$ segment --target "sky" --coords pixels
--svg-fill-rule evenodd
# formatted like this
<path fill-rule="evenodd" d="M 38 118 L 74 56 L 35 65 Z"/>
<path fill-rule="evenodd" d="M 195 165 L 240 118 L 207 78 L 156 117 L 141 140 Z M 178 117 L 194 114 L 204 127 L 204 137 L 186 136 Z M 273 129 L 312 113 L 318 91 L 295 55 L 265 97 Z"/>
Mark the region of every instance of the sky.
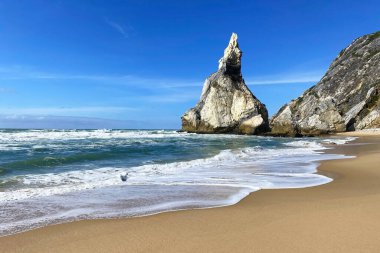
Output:
<path fill-rule="evenodd" d="M 232 32 L 238 33 L 240 47 L 243 52 L 242 71 L 246 83 L 254 94 L 267 106 L 270 115 L 274 114 L 281 106 L 300 95 L 305 90 L 319 81 L 334 58 L 357 37 L 380 30 L 380 1 L 363 0 L 359 1 L 291 1 L 244 1 L 202 0 L 184 1 L 110 0 L 106 1 L 86 0 L 77 1 L 65 0 L 0 0 L 0 128 L 128 128 L 179 129 L 181 124 L 180 117 L 185 111 L 194 106 L 199 99 L 204 80 L 216 70 Z"/>

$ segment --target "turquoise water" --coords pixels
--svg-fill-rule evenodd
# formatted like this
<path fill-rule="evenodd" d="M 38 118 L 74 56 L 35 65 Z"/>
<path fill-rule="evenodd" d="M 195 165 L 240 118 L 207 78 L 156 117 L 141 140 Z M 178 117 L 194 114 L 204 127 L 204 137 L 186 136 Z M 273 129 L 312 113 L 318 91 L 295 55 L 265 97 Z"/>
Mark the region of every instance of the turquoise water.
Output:
<path fill-rule="evenodd" d="M 320 160 L 345 158 L 344 156 L 323 154 L 324 144 L 328 143 L 343 144 L 350 139 L 314 138 L 297 139 L 230 135 L 199 135 L 165 130 L 0 130 L 0 234 L 5 235 L 49 224 L 80 219 L 135 216 L 180 209 L 210 207 L 234 204 L 251 192 L 262 189 L 306 187 L 327 183 L 332 179 L 314 173 Z M 129 176 L 126 182 L 120 181 L 120 175 L 128 172 Z"/>

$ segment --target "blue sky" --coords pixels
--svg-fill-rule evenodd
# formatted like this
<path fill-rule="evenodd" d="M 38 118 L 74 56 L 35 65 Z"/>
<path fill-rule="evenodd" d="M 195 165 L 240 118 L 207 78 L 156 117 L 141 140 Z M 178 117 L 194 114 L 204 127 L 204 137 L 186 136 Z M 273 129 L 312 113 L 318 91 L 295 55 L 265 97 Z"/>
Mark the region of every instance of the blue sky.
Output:
<path fill-rule="evenodd" d="M 320 79 L 338 53 L 354 39 L 362 35 L 379 30 L 380 20 L 379 15 L 380 1 L 216 1 L 147 1 L 143 0 L 115 1 L 1 0 L 0 5 L 0 127 L 103 128 L 180 128 L 180 115 L 196 103 L 200 95 L 204 80 L 215 71 L 232 32 L 237 32 L 243 55 L 243 75 L 252 92 L 266 105 L 271 115 L 287 102 L 296 97 Z"/>

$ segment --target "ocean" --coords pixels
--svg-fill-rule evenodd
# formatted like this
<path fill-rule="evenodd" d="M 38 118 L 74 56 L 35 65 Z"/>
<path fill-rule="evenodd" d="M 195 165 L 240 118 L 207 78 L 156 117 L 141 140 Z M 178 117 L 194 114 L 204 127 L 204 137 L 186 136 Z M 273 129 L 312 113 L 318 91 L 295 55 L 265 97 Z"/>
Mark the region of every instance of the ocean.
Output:
<path fill-rule="evenodd" d="M 171 130 L 0 130 L 0 235 L 7 235 L 47 225 L 83 219 L 112 218 L 139 216 L 174 210 L 223 206 L 235 204 L 250 193 L 262 189 L 299 188 L 319 185 L 329 183 L 333 179 L 315 173 L 319 162 L 323 160 L 349 158 L 343 155 L 325 153 L 328 144 L 341 145 L 353 139 L 349 137 L 303 138 L 282 138 L 235 135 L 217 135 L 181 133 Z M 122 181 L 120 176 L 128 172 L 128 181 Z"/>

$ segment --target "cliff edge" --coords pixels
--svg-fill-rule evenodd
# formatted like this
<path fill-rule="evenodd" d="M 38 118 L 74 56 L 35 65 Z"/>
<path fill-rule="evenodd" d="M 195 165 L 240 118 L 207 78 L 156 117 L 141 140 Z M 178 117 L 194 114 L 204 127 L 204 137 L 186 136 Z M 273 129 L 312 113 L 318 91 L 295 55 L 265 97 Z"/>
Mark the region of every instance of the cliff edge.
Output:
<path fill-rule="evenodd" d="M 270 123 L 272 135 L 289 136 L 307 136 L 374 128 L 380 128 L 380 31 L 367 35 L 363 36 L 355 40 L 337 56 L 322 79 L 314 86 L 304 92 L 301 96 L 282 107 L 272 119 Z"/>

